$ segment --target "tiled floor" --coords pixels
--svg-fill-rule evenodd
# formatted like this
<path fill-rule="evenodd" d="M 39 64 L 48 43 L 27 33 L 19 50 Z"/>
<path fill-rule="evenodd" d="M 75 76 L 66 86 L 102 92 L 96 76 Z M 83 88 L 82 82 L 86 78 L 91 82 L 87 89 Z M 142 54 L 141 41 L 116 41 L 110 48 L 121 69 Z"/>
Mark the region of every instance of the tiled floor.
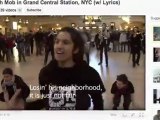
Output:
<path fill-rule="evenodd" d="M 129 52 L 124 53 L 118 52 L 109 52 L 109 67 L 107 68 L 105 67 L 105 63 L 103 63 L 102 66 L 98 66 L 99 58 L 99 52 L 92 48 L 90 56 L 91 58 L 90 65 L 96 69 L 99 73 L 100 74 L 106 88 L 106 92 L 103 94 L 104 100 L 104 107 L 107 111 L 108 110 L 112 109 L 112 95 L 110 92 L 111 87 L 112 83 L 116 80 L 116 76 L 120 74 L 125 73 L 133 84 L 135 88 L 135 92 L 134 96 L 135 106 L 131 105 L 130 109 L 134 109 L 139 110 L 145 109 L 145 56 L 141 53 L 140 66 L 134 68 L 133 69 L 131 59 L 128 63 Z M 10 67 L 14 70 L 16 74 L 20 75 L 29 86 L 29 84 L 34 85 L 38 85 L 38 75 L 40 70 L 43 66 L 44 55 L 42 56 L 31 55 L 30 57 L 26 57 L 27 62 L 26 63 L 24 62 L 18 63 L 17 53 L 15 50 L 15 57 L 13 61 L 9 63 L 5 62 L 5 63 L 0 62 L 0 72 L 2 74 L 2 70 L 6 67 Z M 5 109 L 5 104 L 1 102 L 0 103 L 0 109 Z M 122 109 L 122 101 L 120 107 L 119 109 Z M 2 75 L 0 74 L 0 80 L 1 78 L 2 80 Z M 1 87 L 0 90 L 1 92 Z"/>

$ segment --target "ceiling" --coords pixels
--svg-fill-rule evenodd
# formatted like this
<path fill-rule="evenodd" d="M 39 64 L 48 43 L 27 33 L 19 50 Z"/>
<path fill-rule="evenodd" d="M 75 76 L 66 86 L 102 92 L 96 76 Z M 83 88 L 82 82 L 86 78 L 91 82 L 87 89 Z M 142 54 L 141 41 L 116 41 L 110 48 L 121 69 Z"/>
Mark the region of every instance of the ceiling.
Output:
<path fill-rule="evenodd" d="M 0 25 L 6 25 L 5 19 L 8 17 L 9 21 L 7 24 L 11 26 L 13 21 L 17 21 L 18 22 L 20 18 L 22 21 L 21 25 L 24 26 L 26 26 L 32 29 L 33 27 L 36 28 L 40 26 L 47 27 L 45 28 L 58 27 L 71 26 L 72 22 L 73 23 L 77 26 L 81 27 L 85 26 L 84 22 L 84 16 L 6 16 L 0 16 Z M 119 27 L 119 26 L 123 27 L 124 25 L 129 24 L 126 21 L 122 20 L 121 16 L 109 16 L 105 15 L 107 16 L 101 16 L 101 22 L 97 22 L 95 25 L 92 26 L 99 26 L 104 22 L 108 25 L 110 25 L 111 22 L 114 22 L 116 27 L 120 28 Z M 130 24 L 135 25 L 140 25 L 145 27 L 145 16 L 129 16 L 130 18 Z M 22 22 L 26 21 L 27 19 L 29 23 L 27 25 Z"/>

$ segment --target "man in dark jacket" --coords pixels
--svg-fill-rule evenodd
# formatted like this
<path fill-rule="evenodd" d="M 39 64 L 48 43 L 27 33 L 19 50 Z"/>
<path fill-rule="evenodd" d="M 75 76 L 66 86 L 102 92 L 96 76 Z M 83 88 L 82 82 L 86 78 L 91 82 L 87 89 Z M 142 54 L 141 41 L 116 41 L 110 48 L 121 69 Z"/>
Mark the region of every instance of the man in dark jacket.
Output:
<path fill-rule="evenodd" d="M 130 40 L 131 50 L 132 58 L 133 66 L 134 68 L 137 64 L 139 66 L 140 55 L 141 45 L 141 41 L 142 37 L 139 31 L 138 32 L 138 28 L 134 28 L 133 34 L 131 35 Z"/>
<path fill-rule="evenodd" d="M 128 110 L 129 108 L 129 106 L 132 100 L 132 95 L 134 92 L 134 88 L 131 82 L 129 81 L 128 80 L 127 76 L 124 74 L 119 75 L 117 76 L 117 80 L 113 83 L 111 90 L 111 93 L 114 94 L 113 101 L 114 107 L 113 105 L 113 110 L 117 110 L 117 108 L 119 105 L 122 94 L 124 98 L 124 102 L 123 104 L 124 110 Z"/>
<path fill-rule="evenodd" d="M 4 96 L 4 92 L 8 92 L 9 98 L 10 100 L 15 93 L 17 89 L 21 89 L 21 92 L 18 97 L 23 99 L 25 101 L 27 97 L 28 97 L 30 93 L 30 89 L 29 88 L 26 84 L 22 79 L 20 76 L 16 75 L 14 75 L 12 69 L 8 68 L 5 68 L 2 73 L 3 75 L 3 81 L 2 79 L 1 84 L 3 92 L 0 93 L 0 101 L 6 102 Z"/>
<path fill-rule="evenodd" d="M 36 55 L 39 56 L 37 55 L 42 55 L 42 50 L 44 39 L 44 34 L 41 29 L 37 32 L 36 31 L 34 38 L 35 38 L 36 48 Z"/>
<path fill-rule="evenodd" d="M 44 65 L 46 65 L 47 64 L 49 52 L 51 52 L 52 60 L 54 59 L 54 52 L 53 47 L 54 39 L 56 35 L 57 34 L 53 31 L 48 31 L 50 32 L 46 33 L 45 40 L 46 38 L 45 43 L 45 54 Z"/>
<path fill-rule="evenodd" d="M 4 35 L 1 33 L 0 34 L 0 61 L 3 61 L 4 62 L 5 57 L 7 54 L 7 44 L 6 44 Z"/>

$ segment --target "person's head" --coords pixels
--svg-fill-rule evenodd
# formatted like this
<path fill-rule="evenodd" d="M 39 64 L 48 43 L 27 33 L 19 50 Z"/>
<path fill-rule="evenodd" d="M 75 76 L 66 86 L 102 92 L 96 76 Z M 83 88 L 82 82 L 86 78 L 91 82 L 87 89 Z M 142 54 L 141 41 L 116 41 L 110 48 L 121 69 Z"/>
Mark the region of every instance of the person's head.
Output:
<path fill-rule="evenodd" d="M 9 81 L 12 80 L 13 74 L 13 72 L 11 68 L 5 68 L 2 73 L 3 74 L 3 78 L 5 81 Z"/>
<path fill-rule="evenodd" d="M 138 27 L 134 27 L 133 30 L 134 33 L 137 33 L 138 31 Z"/>
<path fill-rule="evenodd" d="M 71 27 L 65 27 L 61 29 L 58 33 L 55 40 L 54 47 L 54 52 L 55 60 L 58 62 L 66 62 L 73 61 L 75 63 L 79 63 L 83 61 L 84 47 L 84 42 L 81 36 L 80 32 L 75 29 Z"/>
<path fill-rule="evenodd" d="M 124 74 L 120 74 L 122 75 L 118 75 L 116 80 L 116 84 L 119 90 L 120 89 L 121 89 L 127 86 L 128 82 L 128 79 L 126 75 Z"/>
<path fill-rule="evenodd" d="M 155 51 L 155 55 L 156 57 L 160 57 L 160 48 L 156 48 Z"/>
<path fill-rule="evenodd" d="M 160 110 L 157 110 L 157 115 L 160 115 Z"/>
<path fill-rule="evenodd" d="M 106 23 L 103 23 L 102 26 L 102 30 L 105 30 L 106 28 Z"/>

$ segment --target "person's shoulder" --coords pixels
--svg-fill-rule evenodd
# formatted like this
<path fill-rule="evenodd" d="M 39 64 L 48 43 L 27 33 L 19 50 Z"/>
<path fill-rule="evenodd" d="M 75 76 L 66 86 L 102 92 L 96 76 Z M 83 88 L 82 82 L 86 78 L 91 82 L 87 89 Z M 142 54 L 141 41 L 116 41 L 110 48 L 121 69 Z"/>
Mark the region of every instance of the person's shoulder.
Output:
<path fill-rule="evenodd" d="M 3 84 L 4 80 L 3 78 L 1 81 L 1 86 Z"/>
<path fill-rule="evenodd" d="M 19 83 L 17 84 L 22 83 L 24 82 L 22 77 L 18 75 L 15 74 L 14 77 L 14 81 L 16 84 Z"/>
<path fill-rule="evenodd" d="M 128 81 L 128 84 L 129 88 L 134 88 L 133 83 L 130 81 Z"/>
<path fill-rule="evenodd" d="M 128 84 L 133 85 L 131 81 L 128 81 Z"/>
<path fill-rule="evenodd" d="M 88 70 L 92 73 L 95 74 L 99 74 L 96 69 L 90 66 L 88 66 Z"/>
<path fill-rule="evenodd" d="M 90 79 L 91 80 L 101 80 L 100 76 L 96 69 L 90 66 L 87 66 L 89 67 L 85 69 L 85 74 L 87 74 L 87 75 Z"/>
<path fill-rule="evenodd" d="M 54 62 L 56 61 L 50 61 L 50 63 L 42 68 L 40 71 L 40 73 L 49 73 L 49 71 L 51 71 L 54 67 L 56 63 Z"/>
<path fill-rule="evenodd" d="M 15 76 L 14 74 L 15 80 L 22 80 L 22 76 L 21 78 L 20 76 L 15 74 Z"/>

